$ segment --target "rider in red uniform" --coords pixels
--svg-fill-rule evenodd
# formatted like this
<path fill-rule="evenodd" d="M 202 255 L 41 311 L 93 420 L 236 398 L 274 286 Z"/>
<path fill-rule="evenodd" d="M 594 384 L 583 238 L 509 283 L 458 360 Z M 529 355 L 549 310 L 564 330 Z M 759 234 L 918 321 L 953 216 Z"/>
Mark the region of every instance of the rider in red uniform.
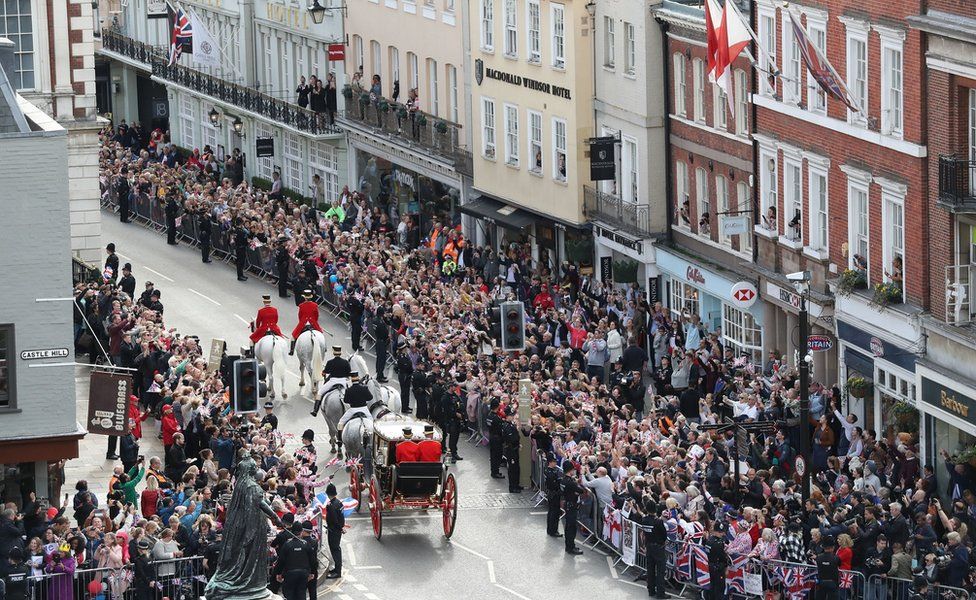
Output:
<path fill-rule="evenodd" d="M 258 311 L 256 319 L 253 323 L 253 331 L 250 336 L 252 344 L 256 343 L 269 331 L 278 336 L 284 336 L 278 325 L 279 316 L 277 309 L 271 305 L 271 296 L 266 294 L 262 296 L 264 306 Z"/>
<path fill-rule="evenodd" d="M 289 355 L 294 355 L 295 345 L 298 337 L 302 332 L 306 326 L 310 326 L 315 331 L 323 332 L 318 322 L 319 312 L 319 307 L 317 303 L 312 300 L 313 296 L 311 290 L 305 289 L 302 295 L 305 300 L 298 306 L 298 323 L 292 333 L 291 345 Z"/>

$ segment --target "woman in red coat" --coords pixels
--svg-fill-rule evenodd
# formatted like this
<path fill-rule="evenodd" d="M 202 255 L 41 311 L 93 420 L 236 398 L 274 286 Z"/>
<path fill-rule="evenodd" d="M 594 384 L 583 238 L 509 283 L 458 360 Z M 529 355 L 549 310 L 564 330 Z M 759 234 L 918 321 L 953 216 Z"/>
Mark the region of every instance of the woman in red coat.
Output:
<path fill-rule="evenodd" d="M 179 430 L 179 425 L 173 413 L 172 405 L 166 405 L 163 409 L 161 424 L 162 441 L 166 449 L 167 449 L 174 444 L 173 437 Z"/>

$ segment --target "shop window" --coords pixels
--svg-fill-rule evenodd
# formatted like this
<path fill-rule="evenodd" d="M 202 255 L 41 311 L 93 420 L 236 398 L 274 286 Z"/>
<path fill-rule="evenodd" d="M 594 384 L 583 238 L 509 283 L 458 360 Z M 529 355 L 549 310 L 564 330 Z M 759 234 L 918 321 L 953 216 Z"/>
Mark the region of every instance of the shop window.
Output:
<path fill-rule="evenodd" d="M 16 409 L 15 378 L 15 364 L 14 325 L 0 325 L 0 408 Z"/>
<path fill-rule="evenodd" d="M 304 189 L 302 174 L 305 158 L 303 157 L 301 140 L 297 135 L 289 134 L 284 134 L 283 139 L 283 161 L 284 165 L 283 180 L 284 186 L 289 189 L 296 192 L 301 193 Z"/>
<path fill-rule="evenodd" d="M 256 163 L 256 176 L 266 180 L 271 181 L 273 168 L 273 157 L 262 157 L 255 159 Z M 273 131 L 270 126 L 260 121 L 256 121 L 256 136 L 259 138 L 273 138 Z"/>
<path fill-rule="evenodd" d="M 752 314 L 738 309 L 728 304 L 723 304 L 722 328 L 723 342 L 733 349 L 736 357 L 746 356 L 754 364 L 762 364 L 762 334 L 761 327 L 756 323 Z"/>
<path fill-rule="evenodd" d="M 690 284 L 682 282 L 672 278 L 670 286 L 670 297 L 669 308 L 674 320 L 680 320 L 682 316 L 696 314 L 700 314 L 699 292 L 695 287 Z"/>
<path fill-rule="evenodd" d="M 913 377 L 909 374 L 902 375 L 886 367 L 876 367 L 874 381 L 879 397 L 881 416 L 878 432 L 879 437 L 892 436 L 902 433 L 909 433 L 917 438 L 919 427 L 919 414 L 916 408 L 916 391 Z"/>

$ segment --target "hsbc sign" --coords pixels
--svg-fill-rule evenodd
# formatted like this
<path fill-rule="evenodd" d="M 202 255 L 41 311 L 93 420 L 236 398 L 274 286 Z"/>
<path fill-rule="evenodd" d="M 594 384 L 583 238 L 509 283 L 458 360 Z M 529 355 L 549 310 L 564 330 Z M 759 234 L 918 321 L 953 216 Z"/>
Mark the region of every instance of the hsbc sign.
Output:
<path fill-rule="evenodd" d="M 754 284 L 746 281 L 742 281 L 733 285 L 730 292 L 730 299 L 732 304 L 739 308 L 747 309 L 753 305 L 758 298 L 758 290 Z"/>

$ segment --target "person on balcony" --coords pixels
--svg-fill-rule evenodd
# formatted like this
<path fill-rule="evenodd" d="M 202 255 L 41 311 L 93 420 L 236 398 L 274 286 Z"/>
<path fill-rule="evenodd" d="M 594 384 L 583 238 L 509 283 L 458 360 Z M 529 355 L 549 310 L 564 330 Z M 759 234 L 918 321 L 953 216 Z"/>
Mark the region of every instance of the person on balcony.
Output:
<path fill-rule="evenodd" d="M 315 113 L 317 118 L 326 111 L 325 90 L 322 84 L 322 81 L 316 78 L 314 85 L 310 93 L 310 109 Z"/>
<path fill-rule="evenodd" d="M 335 72 L 330 72 L 327 77 L 327 81 L 325 87 L 325 93 L 326 107 L 328 114 L 328 121 L 331 126 L 335 123 L 335 115 L 337 111 L 337 86 Z"/>
<path fill-rule="evenodd" d="M 300 76 L 300 82 L 296 90 L 298 96 L 297 100 L 298 104 L 301 108 L 307 108 L 309 104 L 309 98 L 312 87 L 307 83 L 305 76 Z M 313 75 L 312 80 L 316 79 Z"/>

